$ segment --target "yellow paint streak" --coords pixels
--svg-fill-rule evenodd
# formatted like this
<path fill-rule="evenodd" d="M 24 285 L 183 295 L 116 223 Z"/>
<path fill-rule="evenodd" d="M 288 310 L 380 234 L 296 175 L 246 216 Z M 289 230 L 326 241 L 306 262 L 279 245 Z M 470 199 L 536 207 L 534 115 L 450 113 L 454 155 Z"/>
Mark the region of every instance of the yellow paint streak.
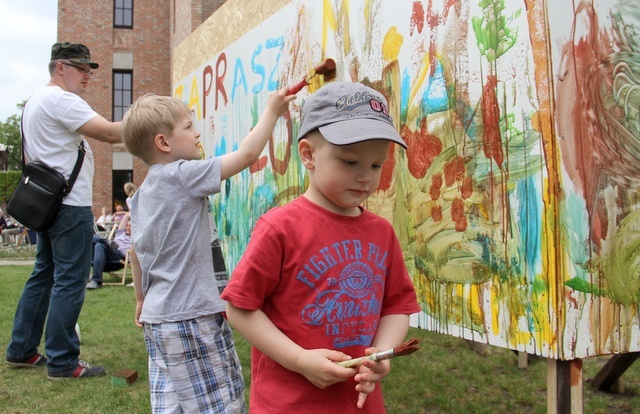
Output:
<path fill-rule="evenodd" d="M 490 293 L 491 297 L 491 319 L 492 317 L 491 324 L 491 329 L 494 335 L 500 335 L 500 325 L 499 321 L 500 307 L 500 301 L 498 298 L 498 291 L 499 286 L 494 282 L 491 287 Z"/>
<path fill-rule="evenodd" d="M 518 330 L 514 338 L 516 342 L 516 344 L 526 344 L 530 343 L 533 336 L 530 331 L 526 331 Z"/>
<path fill-rule="evenodd" d="M 420 69 L 417 75 L 415 80 L 412 84 L 410 91 L 409 102 L 413 102 L 413 100 L 417 94 L 425 80 L 430 69 L 430 57 L 429 53 L 425 51 L 425 52 L 422 58 L 422 62 L 420 65 Z"/>
<path fill-rule="evenodd" d="M 322 50 L 327 50 L 327 45 L 330 31 L 337 33 L 339 33 L 342 40 L 343 50 L 345 56 L 349 54 L 350 50 L 349 11 L 349 0 L 342 0 L 337 13 L 334 13 L 333 6 L 333 2 L 330 0 L 324 0 L 323 5 L 322 43 Z"/>
<path fill-rule="evenodd" d="M 538 320 L 539 326 L 543 331 L 554 329 L 556 333 L 543 332 L 543 338 L 553 345 L 564 329 L 565 317 L 563 267 L 563 254 L 561 247 L 561 227 L 558 220 L 561 189 L 559 166 L 559 154 L 554 129 L 552 89 L 550 85 L 552 74 L 549 57 L 551 55 L 547 38 L 549 31 L 548 27 L 546 3 L 538 0 L 525 0 L 532 52 L 534 59 L 534 72 L 538 109 L 535 119 L 537 124 L 531 126 L 541 133 L 547 174 L 547 179 L 542 190 L 544 206 L 542 236 L 542 271 L 549 290 L 549 296 L 532 297 L 532 307 L 538 308 L 537 317 L 554 315 L 555 319 L 548 323 Z M 558 357 L 572 357 L 569 355 L 563 355 L 560 347 Z"/>
<path fill-rule="evenodd" d="M 197 81 L 194 75 L 192 82 L 188 106 L 191 111 L 195 107 L 197 111 L 197 119 L 200 120 L 202 119 L 201 107 L 200 102 L 200 98 L 198 92 L 198 86 Z"/>
<path fill-rule="evenodd" d="M 372 6 L 372 0 L 366 0 L 363 9 L 363 20 L 365 23 L 365 32 L 367 35 L 367 41 L 368 45 L 364 48 L 371 48 L 371 30 L 373 19 L 371 14 Z"/>
<path fill-rule="evenodd" d="M 382 51 L 384 60 L 391 61 L 397 60 L 400 52 L 401 47 L 403 43 L 403 36 L 399 33 L 394 25 L 387 32 L 383 40 Z"/>
<path fill-rule="evenodd" d="M 470 317 L 474 325 L 484 325 L 484 313 L 480 305 L 481 303 L 481 292 L 482 286 L 478 284 L 470 286 L 469 297 L 469 301 Z"/>
<path fill-rule="evenodd" d="M 322 37 L 322 50 L 327 50 L 327 41 L 328 35 L 330 30 L 334 32 L 337 31 L 337 16 L 333 13 L 332 2 L 329 0 L 323 0 L 323 14 Z"/>
<path fill-rule="evenodd" d="M 175 89 L 174 93 L 174 97 L 180 100 L 184 99 L 183 98 L 184 89 L 184 85 L 182 84 L 181 84 Z"/>
<path fill-rule="evenodd" d="M 551 313 L 548 307 L 548 294 L 543 294 L 536 300 L 532 301 L 531 307 L 532 309 L 534 326 L 533 330 L 535 333 L 537 348 L 541 350 L 544 349 L 544 344 L 548 345 L 552 348 L 557 345 L 556 342 L 557 337 L 555 324 L 552 325 L 550 318 Z M 554 352 L 550 351 L 550 355 L 553 356 Z"/>

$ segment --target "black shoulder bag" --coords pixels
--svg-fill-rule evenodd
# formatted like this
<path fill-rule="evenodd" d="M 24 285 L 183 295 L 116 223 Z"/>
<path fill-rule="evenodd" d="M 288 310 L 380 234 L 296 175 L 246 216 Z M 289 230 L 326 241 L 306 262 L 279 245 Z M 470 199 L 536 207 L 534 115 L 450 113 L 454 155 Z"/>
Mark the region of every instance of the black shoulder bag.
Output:
<path fill-rule="evenodd" d="M 7 206 L 8 213 L 16 220 L 28 228 L 39 232 L 43 232 L 51 228 L 64 198 L 70 193 L 81 168 L 86 150 L 82 141 L 78 149 L 78 156 L 74 168 L 68 181 L 61 173 L 41 162 L 37 161 L 25 164 L 24 153 L 24 134 L 21 121 L 21 129 L 23 148 L 22 160 L 23 170 L 20 180 Z"/>

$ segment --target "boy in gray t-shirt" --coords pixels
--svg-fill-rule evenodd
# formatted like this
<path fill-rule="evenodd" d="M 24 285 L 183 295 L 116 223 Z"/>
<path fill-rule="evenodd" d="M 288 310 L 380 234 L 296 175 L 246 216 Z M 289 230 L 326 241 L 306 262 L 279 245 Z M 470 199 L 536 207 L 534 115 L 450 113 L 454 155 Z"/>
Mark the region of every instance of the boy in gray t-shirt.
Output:
<path fill-rule="evenodd" d="M 287 88 L 273 94 L 257 124 L 241 143 L 237 151 L 202 161 L 202 147 L 198 139 L 200 135 L 193 127 L 190 109 L 178 99 L 150 94 L 141 97 L 129 109 L 122 122 L 123 139 L 128 151 L 142 159 L 149 167 L 148 175 L 132 199 L 131 214 L 133 247 L 131 256 L 136 298 L 136 323 L 144 329 L 145 342 L 149 356 L 149 376 L 152 411 L 161 408 L 167 411 L 202 412 L 208 407 L 225 407 L 226 412 L 244 412 L 244 384 L 231 330 L 222 315 L 226 303 L 220 299 L 213 267 L 209 203 L 208 196 L 220 191 L 221 181 L 239 173 L 257 160 L 265 146 L 279 117 L 287 111 L 289 102 L 296 96 L 286 96 Z"/>

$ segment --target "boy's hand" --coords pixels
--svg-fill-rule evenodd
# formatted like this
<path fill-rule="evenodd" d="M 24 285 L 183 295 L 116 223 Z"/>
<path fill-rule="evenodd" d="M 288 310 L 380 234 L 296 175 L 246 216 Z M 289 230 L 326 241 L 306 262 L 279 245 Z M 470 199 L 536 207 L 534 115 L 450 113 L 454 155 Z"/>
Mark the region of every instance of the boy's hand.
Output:
<path fill-rule="evenodd" d="M 357 368 L 344 368 L 334 363 L 337 362 L 350 359 L 351 358 L 342 352 L 325 349 L 313 349 L 311 350 L 304 350 L 298 355 L 295 371 L 299 373 L 317 387 L 323 389 L 336 383 L 345 381 L 354 376 L 357 372 Z"/>
<path fill-rule="evenodd" d="M 139 320 L 140 318 L 141 313 L 144 301 L 138 301 L 136 302 L 135 319 L 135 323 L 138 328 L 142 328 L 143 327 Z"/>
<path fill-rule="evenodd" d="M 387 376 L 391 369 L 389 360 L 385 360 L 377 362 L 365 359 L 360 366 L 358 374 L 354 376 L 354 380 L 359 383 L 355 388 L 359 393 L 357 405 L 358 408 L 362 408 L 366 400 L 368 394 L 374 391 L 377 382 L 380 382 L 383 378 Z M 365 350 L 365 354 L 370 355 L 378 351 L 376 348 L 372 347 Z"/>
<path fill-rule="evenodd" d="M 288 86 L 279 90 L 274 93 L 269 97 L 265 111 L 271 111 L 275 116 L 279 117 L 283 115 L 288 111 L 289 107 L 288 103 L 296 98 L 296 95 L 292 95 L 288 96 L 286 95 L 289 89 Z"/>

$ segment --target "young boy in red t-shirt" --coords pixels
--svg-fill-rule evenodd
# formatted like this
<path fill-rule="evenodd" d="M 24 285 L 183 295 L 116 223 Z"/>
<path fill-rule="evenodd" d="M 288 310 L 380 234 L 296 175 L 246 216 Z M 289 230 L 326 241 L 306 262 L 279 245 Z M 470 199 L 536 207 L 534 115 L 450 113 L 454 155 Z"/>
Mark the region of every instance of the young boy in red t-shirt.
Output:
<path fill-rule="evenodd" d="M 397 346 L 403 342 L 409 328 L 409 315 L 420 310 L 394 229 L 388 221 L 363 208 L 362 203 L 378 188 L 382 166 L 387 159 L 391 142 L 406 147 L 389 116 L 386 99 L 376 91 L 359 83 L 337 82 L 325 85 L 308 98 L 303 107 L 298 148 L 302 162 L 309 174 L 309 186 L 303 196 L 262 216 L 253 231 L 248 246 L 222 296 L 227 302 L 227 314 L 231 325 L 253 345 L 250 408 L 252 413 L 312 412 L 317 413 L 385 413 L 384 402 L 379 382 L 390 372 L 390 361 L 366 361 L 360 368 L 343 368 L 335 363 Z"/>

